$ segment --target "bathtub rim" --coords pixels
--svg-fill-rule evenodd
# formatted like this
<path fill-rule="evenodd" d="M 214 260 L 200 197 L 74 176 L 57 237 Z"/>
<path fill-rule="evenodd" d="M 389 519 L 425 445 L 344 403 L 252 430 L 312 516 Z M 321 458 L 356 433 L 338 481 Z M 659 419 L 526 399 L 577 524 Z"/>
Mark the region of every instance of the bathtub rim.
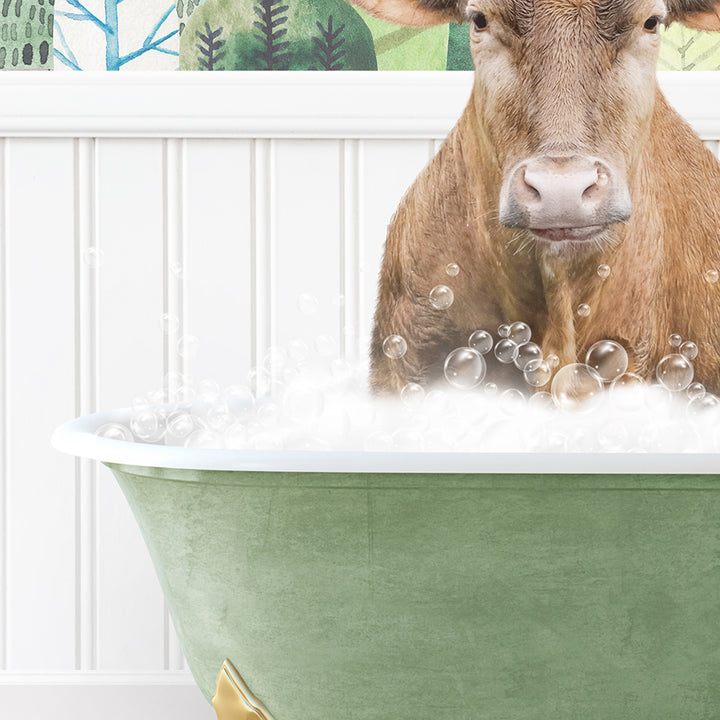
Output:
<path fill-rule="evenodd" d="M 111 422 L 127 422 L 132 411 L 129 407 L 85 415 L 62 424 L 52 435 L 51 444 L 56 450 L 83 458 L 120 465 L 195 470 L 274 472 L 495 474 L 518 473 L 543 474 L 658 474 L 667 475 L 720 474 L 720 453 L 633 453 L 443 452 L 280 451 L 212 449 L 199 449 L 113 440 L 96 436 L 95 431 L 102 425 Z"/>

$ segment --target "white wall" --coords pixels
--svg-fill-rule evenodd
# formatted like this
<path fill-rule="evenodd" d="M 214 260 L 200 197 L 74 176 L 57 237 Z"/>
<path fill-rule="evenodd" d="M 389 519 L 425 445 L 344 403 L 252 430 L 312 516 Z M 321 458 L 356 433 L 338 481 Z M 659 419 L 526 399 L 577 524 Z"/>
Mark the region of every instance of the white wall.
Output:
<path fill-rule="evenodd" d="M 50 449 L 48 439 L 55 426 L 76 415 L 129 404 L 135 395 L 159 387 L 166 372 L 175 369 L 228 384 L 243 377 L 270 346 L 330 333 L 349 354 L 365 347 L 385 226 L 405 188 L 434 152 L 468 98 L 470 78 L 463 73 L 361 74 L 339 78 L 316 74 L 255 74 L 67 75 L 8 73 L 0 76 L 0 241 L 0 717 L 46 718 L 43 703 L 55 708 L 54 717 L 84 720 L 98 713 L 178 719 L 214 716 L 191 682 L 151 564 L 130 512 L 107 469 L 90 462 L 64 457 Z M 662 77 L 672 98 L 717 152 L 720 133 L 720 83 L 707 74 Z M 176 344 L 182 333 L 200 338 L 200 353 L 193 359 L 181 357 Z M 319 313 L 307 317 L 298 310 L 297 297 L 308 291 L 320 300 Z M 180 328 L 165 336 L 159 327 L 163 312 L 178 317 Z M 95 268 L 84 261 L 89 249 L 100 251 L 103 261 Z"/>

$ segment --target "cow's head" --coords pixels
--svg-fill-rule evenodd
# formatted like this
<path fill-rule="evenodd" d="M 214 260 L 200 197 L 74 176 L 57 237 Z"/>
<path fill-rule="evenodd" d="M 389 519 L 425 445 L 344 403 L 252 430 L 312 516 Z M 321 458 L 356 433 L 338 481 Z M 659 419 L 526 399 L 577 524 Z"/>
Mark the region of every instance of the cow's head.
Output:
<path fill-rule="evenodd" d="M 353 0 L 357 5 L 392 23 L 421 26 L 456 20 L 470 23 L 470 45 L 475 67 L 475 99 L 478 121 L 498 162 L 502 179 L 498 200 L 500 222 L 508 227 L 525 229 L 541 248 L 553 252 L 595 246 L 612 237 L 612 225 L 628 220 L 632 209 L 628 185 L 649 135 L 655 95 L 655 69 L 660 43 L 658 25 L 677 20 L 691 27 L 706 30 L 720 30 L 715 0 Z"/>

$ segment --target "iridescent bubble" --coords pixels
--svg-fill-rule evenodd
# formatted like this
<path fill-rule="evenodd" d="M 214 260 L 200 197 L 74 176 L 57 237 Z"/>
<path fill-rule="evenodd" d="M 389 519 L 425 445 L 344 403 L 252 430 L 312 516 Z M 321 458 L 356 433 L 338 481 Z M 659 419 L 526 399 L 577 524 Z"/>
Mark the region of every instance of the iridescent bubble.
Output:
<path fill-rule="evenodd" d="M 499 325 L 497 330 L 498 334 L 501 338 L 508 338 L 510 334 L 510 326 L 504 322 L 503 324 Z"/>
<path fill-rule="evenodd" d="M 599 402 L 602 396 L 603 383 L 595 370 L 584 364 L 575 363 L 564 366 L 556 373 L 551 386 L 551 393 L 556 406 L 565 411 L 588 412 Z"/>
<path fill-rule="evenodd" d="M 449 263 L 446 267 L 446 272 L 448 276 L 454 277 L 458 275 L 460 270 L 459 265 L 455 263 Z"/>
<path fill-rule="evenodd" d="M 546 360 L 550 368 L 553 369 L 557 368 L 559 366 L 560 362 L 558 355 L 554 353 L 549 353 Z"/>
<path fill-rule="evenodd" d="M 168 313 L 165 313 L 160 316 L 159 324 L 161 329 L 164 334 L 168 335 L 177 331 L 180 326 L 180 322 L 177 317 Z"/>
<path fill-rule="evenodd" d="M 407 353 L 407 342 L 401 335 L 394 334 L 385 338 L 382 348 L 385 355 L 391 359 L 400 359 Z"/>
<path fill-rule="evenodd" d="M 403 404 L 411 408 L 417 408 L 422 404 L 425 397 L 425 390 L 420 384 L 411 382 L 405 385 L 402 389 L 400 395 Z"/>
<path fill-rule="evenodd" d="M 582 317 L 586 317 L 590 315 L 591 309 L 589 305 L 585 303 L 581 303 L 577 308 L 577 314 Z"/>
<path fill-rule="evenodd" d="M 501 363 L 508 364 L 514 362 L 518 354 L 519 348 L 513 341 L 508 338 L 503 338 L 495 346 L 494 352 L 495 356 Z"/>
<path fill-rule="evenodd" d="M 449 384 L 458 389 L 468 389 L 473 388 L 480 384 L 485 377 L 486 365 L 484 358 L 477 350 L 469 347 L 461 347 L 453 350 L 446 358 L 444 365 L 444 375 Z"/>
<path fill-rule="evenodd" d="M 693 360 L 697 357 L 698 353 L 698 347 L 695 342 L 689 341 L 684 341 L 680 347 L 680 353 L 684 356 L 689 360 Z"/>
<path fill-rule="evenodd" d="M 513 362 L 519 370 L 524 371 L 529 363 L 532 361 L 542 361 L 542 349 L 535 343 L 527 342 L 519 346 L 517 355 Z"/>
<path fill-rule="evenodd" d="M 468 345 L 483 355 L 488 353 L 493 348 L 493 338 L 490 333 L 481 329 L 472 333 L 469 338 Z"/>
<path fill-rule="evenodd" d="M 95 269 L 101 266 L 104 261 L 104 252 L 96 247 L 92 246 L 86 249 L 83 254 L 83 260 L 86 266 L 92 269 Z"/>
<path fill-rule="evenodd" d="M 507 337 L 513 341 L 516 345 L 521 346 L 530 341 L 532 333 L 530 328 L 526 323 L 517 321 L 519 322 L 513 322 L 510 326 L 510 331 Z"/>
<path fill-rule="evenodd" d="M 640 376 L 634 373 L 628 373 L 626 372 L 616 378 L 611 385 L 611 391 L 635 391 L 644 388 L 646 384 L 645 380 Z"/>
<path fill-rule="evenodd" d="M 429 297 L 431 305 L 436 309 L 441 310 L 446 310 L 453 304 L 454 298 L 454 293 L 450 288 L 444 285 L 436 285 L 430 292 Z"/>
<path fill-rule="evenodd" d="M 317 297 L 309 293 L 302 293 L 298 296 L 297 305 L 299 310 L 302 314 L 307 316 L 315 314 L 319 308 L 319 302 Z"/>
<path fill-rule="evenodd" d="M 179 411 L 170 415 L 167 420 L 167 435 L 173 438 L 179 439 L 183 439 L 190 435 L 195 430 L 195 422 L 191 414 L 185 411 Z"/>
<path fill-rule="evenodd" d="M 186 358 L 191 358 L 197 355 L 199 349 L 200 343 L 199 339 L 193 335 L 182 335 L 177 342 L 177 351 L 180 356 Z"/>
<path fill-rule="evenodd" d="M 708 269 L 705 273 L 704 277 L 707 282 L 712 284 L 717 283 L 720 276 L 717 270 L 713 269 Z"/>
<path fill-rule="evenodd" d="M 604 382 L 609 383 L 625 373 L 628 366 L 628 356 L 625 348 L 615 341 L 609 340 L 602 340 L 593 344 L 589 349 L 586 355 L 585 362 L 589 367 L 593 368 Z"/>
<path fill-rule="evenodd" d="M 112 440 L 131 442 L 133 441 L 133 435 L 129 428 L 119 423 L 106 423 L 98 428 L 95 434 L 100 437 Z"/>
<path fill-rule="evenodd" d="M 240 384 L 237 384 L 226 387 L 222 394 L 222 398 L 229 409 L 238 420 L 247 420 L 252 413 L 254 408 L 255 399 L 251 390 L 248 386 Z"/>
<path fill-rule="evenodd" d="M 143 409 L 133 414 L 130 421 L 130 428 L 135 436 L 139 439 L 145 441 L 153 442 L 160 439 L 164 431 L 161 419 L 157 413 L 150 409 Z"/>
<path fill-rule="evenodd" d="M 597 273 L 600 278 L 605 279 L 611 274 L 611 267 L 606 264 L 600 264 L 597 269 Z"/>
<path fill-rule="evenodd" d="M 669 336 L 668 341 L 671 347 L 679 347 L 682 343 L 682 337 L 678 334 L 674 333 Z"/>
<path fill-rule="evenodd" d="M 526 382 L 533 387 L 542 387 L 548 383 L 552 375 L 552 371 L 548 364 L 540 359 L 535 359 L 529 361 L 525 367 L 523 374 Z"/>
<path fill-rule="evenodd" d="M 685 356 L 678 353 L 673 353 L 662 358 L 657 365 L 656 370 L 656 377 L 663 387 L 672 392 L 677 392 L 686 389 L 692 381 L 694 374 L 693 366 Z"/>
<path fill-rule="evenodd" d="M 494 396 L 498 394 L 498 387 L 496 383 L 492 382 L 489 382 L 484 385 L 483 390 L 487 396 Z"/>
<path fill-rule="evenodd" d="M 698 382 L 692 382 L 687 388 L 686 392 L 690 400 L 692 400 L 701 397 L 706 394 L 706 389 L 704 385 Z"/>

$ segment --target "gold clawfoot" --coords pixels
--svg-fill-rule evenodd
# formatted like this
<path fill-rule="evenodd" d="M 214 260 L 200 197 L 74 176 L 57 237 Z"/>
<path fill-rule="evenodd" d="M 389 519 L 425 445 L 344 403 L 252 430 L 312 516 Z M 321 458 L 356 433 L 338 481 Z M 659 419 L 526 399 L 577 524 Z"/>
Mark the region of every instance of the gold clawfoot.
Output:
<path fill-rule="evenodd" d="M 219 720 L 274 720 L 261 701 L 254 696 L 230 661 L 226 659 L 223 664 L 219 674 L 215 693 L 212 699 L 212 703 Z"/>

